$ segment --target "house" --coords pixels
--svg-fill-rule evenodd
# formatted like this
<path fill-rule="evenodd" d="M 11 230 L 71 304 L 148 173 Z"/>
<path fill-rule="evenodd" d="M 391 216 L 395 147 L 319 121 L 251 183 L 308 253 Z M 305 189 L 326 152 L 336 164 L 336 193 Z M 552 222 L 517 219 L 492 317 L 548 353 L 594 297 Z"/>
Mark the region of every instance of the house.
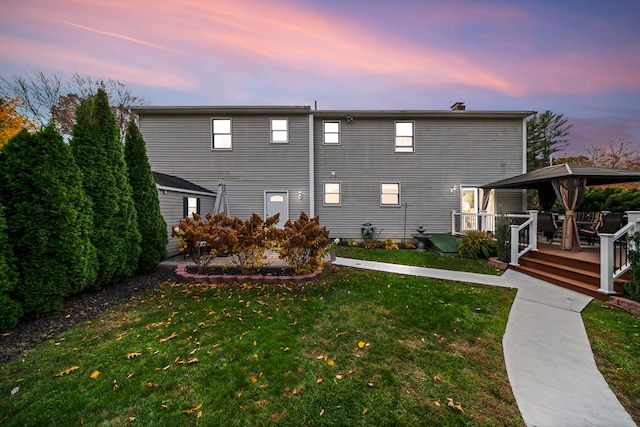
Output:
<path fill-rule="evenodd" d="M 168 227 L 167 232 L 170 236 L 172 231 L 171 228 L 179 223 L 180 219 L 189 216 L 194 212 L 200 214 L 204 214 L 213 210 L 216 197 L 216 193 L 193 183 L 178 177 L 153 171 L 153 175 L 157 190 L 160 204 L 161 213 Z M 167 248 L 168 256 L 174 256 L 179 254 L 178 245 L 174 239 L 170 237 Z"/>
<path fill-rule="evenodd" d="M 145 141 L 150 164 L 154 171 L 183 179 L 204 188 L 216 188 L 219 181 L 226 182 L 230 216 L 248 218 L 254 211 L 266 218 L 280 212 L 282 225 L 289 218 L 296 219 L 301 211 L 319 216 L 321 223 L 330 229 L 332 237 L 361 240 L 361 226 L 368 221 L 374 225 L 377 239 L 409 240 L 416 227 L 422 225 L 430 232 L 452 232 L 452 211 L 475 213 L 481 209 L 482 185 L 526 172 L 526 119 L 533 111 L 494 111 L 466 110 L 463 103 L 457 103 L 449 110 L 319 110 L 306 106 L 249 106 L 179 107 L 144 106 L 132 108 Z M 523 190 L 496 190 L 491 196 L 487 211 L 524 211 L 527 205 Z M 167 224 L 176 223 L 175 218 L 167 218 Z"/>

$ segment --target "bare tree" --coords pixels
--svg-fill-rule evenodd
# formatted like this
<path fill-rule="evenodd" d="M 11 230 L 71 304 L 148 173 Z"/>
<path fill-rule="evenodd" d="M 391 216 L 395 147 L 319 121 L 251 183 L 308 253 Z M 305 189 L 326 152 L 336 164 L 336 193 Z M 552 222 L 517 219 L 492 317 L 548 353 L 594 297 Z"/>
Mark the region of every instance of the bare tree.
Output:
<path fill-rule="evenodd" d="M 46 76 L 42 71 L 37 71 L 32 77 L 24 76 L 13 76 L 8 79 L 4 77 L 0 77 L 0 89 L 3 95 L 10 98 L 18 98 L 22 101 L 17 110 L 19 114 L 30 119 L 38 129 L 44 128 L 52 118 L 52 113 L 55 107 L 58 103 L 61 95 L 67 91 L 66 85 L 61 77 L 55 75 L 51 77 Z"/>
<path fill-rule="evenodd" d="M 607 147 L 603 147 L 593 146 L 586 148 L 587 155 L 592 164 L 598 167 L 613 168 L 640 169 L 640 150 L 634 148 L 634 144 L 625 139 L 610 140 Z"/>
<path fill-rule="evenodd" d="M 81 100 L 95 95 L 99 89 L 103 89 L 108 95 L 119 128 L 121 140 L 123 141 L 130 116 L 128 107 L 134 105 L 144 105 L 148 102 L 141 97 L 134 95 L 130 88 L 120 81 L 109 79 L 99 79 L 74 73 L 70 79 L 66 80 L 57 75 L 47 76 L 41 70 L 31 75 L 4 77 L 0 77 L 0 95 L 12 98 L 18 98 L 23 102 L 18 112 L 32 121 L 37 128 L 41 129 L 53 120 L 58 131 L 65 136 L 69 136 L 75 120 L 75 111 Z"/>

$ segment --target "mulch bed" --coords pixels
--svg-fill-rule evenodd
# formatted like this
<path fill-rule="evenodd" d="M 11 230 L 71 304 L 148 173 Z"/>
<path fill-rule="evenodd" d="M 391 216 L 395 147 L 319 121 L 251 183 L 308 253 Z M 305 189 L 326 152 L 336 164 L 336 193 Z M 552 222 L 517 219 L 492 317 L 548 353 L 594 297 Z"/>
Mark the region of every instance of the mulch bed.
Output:
<path fill-rule="evenodd" d="M 243 272 L 239 267 L 222 267 L 210 266 L 206 268 L 203 273 L 199 271 L 198 267 L 192 266 L 188 266 L 186 269 L 187 272 L 193 274 L 218 275 L 247 275 L 245 274 L 268 276 L 295 276 L 295 269 L 290 267 L 258 267 L 251 270 L 251 273 Z"/>
<path fill-rule="evenodd" d="M 175 268 L 160 267 L 154 272 L 148 275 L 134 277 L 116 285 L 104 288 L 95 292 L 86 292 L 76 296 L 66 302 L 63 312 L 57 313 L 38 319 L 21 323 L 8 333 L 0 336 L 0 363 L 5 363 L 27 350 L 42 342 L 52 338 L 60 333 L 81 322 L 99 317 L 103 312 L 112 307 L 128 301 L 134 296 L 174 277 Z"/>

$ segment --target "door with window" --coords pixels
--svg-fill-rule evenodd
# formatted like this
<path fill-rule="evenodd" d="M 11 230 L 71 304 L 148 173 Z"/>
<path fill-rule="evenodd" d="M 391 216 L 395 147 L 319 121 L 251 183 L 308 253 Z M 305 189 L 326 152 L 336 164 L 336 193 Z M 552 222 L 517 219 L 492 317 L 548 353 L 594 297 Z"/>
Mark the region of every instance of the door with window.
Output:
<path fill-rule="evenodd" d="M 494 213 L 494 202 L 493 191 L 491 191 L 486 209 L 487 216 L 483 223 L 480 222 L 478 214 L 481 213 L 484 194 L 483 190 L 477 187 L 461 186 L 461 222 L 462 234 L 468 230 L 482 230 L 493 232 L 494 228 L 494 219 L 492 214 Z"/>
<path fill-rule="evenodd" d="M 277 225 L 279 227 L 284 227 L 284 225 L 289 219 L 289 203 L 288 192 L 265 191 L 265 220 L 270 217 L 278 213 L 280 214 L 279 221 Z"/>

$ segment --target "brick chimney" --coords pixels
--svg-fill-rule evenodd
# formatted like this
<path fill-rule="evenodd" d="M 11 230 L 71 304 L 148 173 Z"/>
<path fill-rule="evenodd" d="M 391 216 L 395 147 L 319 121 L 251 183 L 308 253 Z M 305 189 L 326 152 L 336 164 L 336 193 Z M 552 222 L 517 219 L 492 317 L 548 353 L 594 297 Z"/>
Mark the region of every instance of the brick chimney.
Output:
<path fill-rule="evenodd" d="M 463 102 L 456 102 L 450 107 L 452 111 L 465 111 L 466 109 L 465 103 Z"/>

